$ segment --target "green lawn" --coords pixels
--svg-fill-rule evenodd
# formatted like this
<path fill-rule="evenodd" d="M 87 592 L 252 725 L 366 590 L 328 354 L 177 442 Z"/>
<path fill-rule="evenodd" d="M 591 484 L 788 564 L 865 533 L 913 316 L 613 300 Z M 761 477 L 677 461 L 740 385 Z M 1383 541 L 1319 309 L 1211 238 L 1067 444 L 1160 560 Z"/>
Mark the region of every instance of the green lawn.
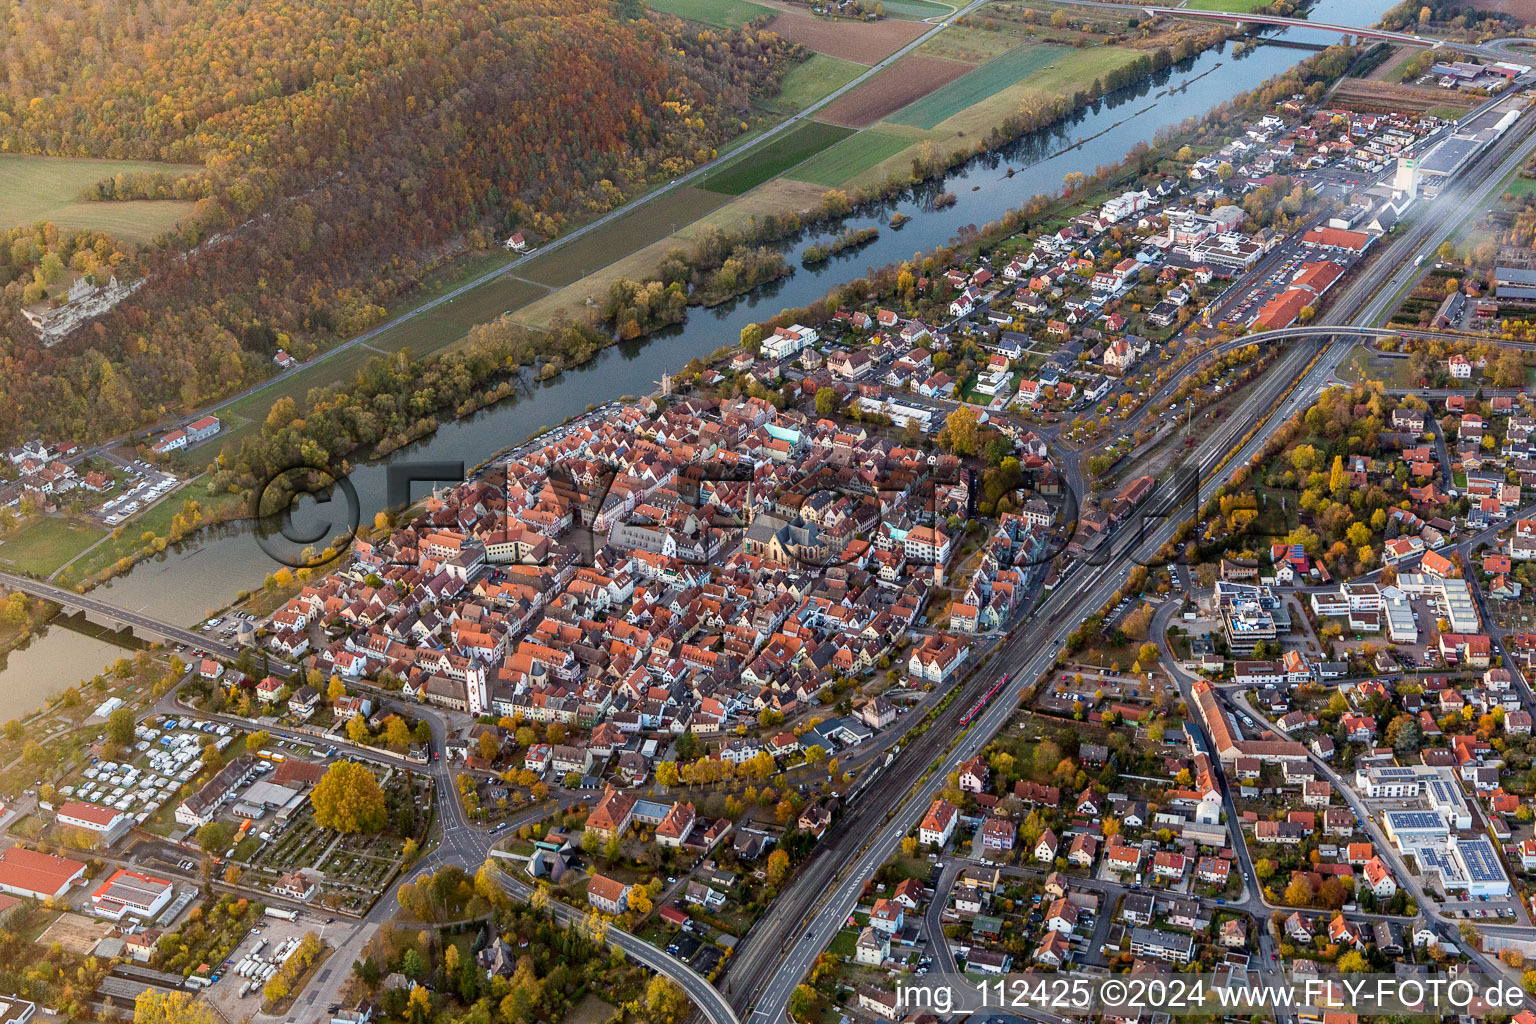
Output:
<path fill-rule="evenodd" d="M 858 76 L 866 67 L 855 62 L 819 53 L 813 53 L 809 59 L 790 70 L 782 80 L 780 94 L 763 102 L 763 108 L 773 113 L 788 114 L 801 110 Z"/>
<path fill-rule="evenodd" d="M 1345 381 L 1380 381 L 1385 387 L 1400 388 L 1411 388 L 1417 383 L 1411 378 L 1410 359 L 1389 359 L 1368 350 L 1361 345 L 1355 348 L 1341 367 L 1338 378 Z"/>
<path fill-rule="evenodd" d="M 170 492 L 155 505 L 122 525 L 121 536 L 108 540 L 59 576 L 58 583 L 67 586 L 78 582 L 111 565 L 122 557 L 131 556 L 143 546 L 142 535 L 147 531 L 161 537 L 168 536 L 171 521 L 181 510 L 184 499 L 196 500 L 204 510 L 204 521 L 210 520 L 216 511 L 241 502 L 237 495 L 223 494 L 213 497 L 206 493 L 204 479 L 200 477 Z M 211 444 L 199 450 L 211 461 L 218 449 Z"/>
<path fill-rule="evenodd" d="M 166 200 L 119 202 L 86 202 L 80 198 L 83 188 L 122 172 L 168 171 L 185 175 L 199 169 L 195 166 L 137 161 L 92 160 L 0 153 L 0 227 L 6 228 L 47 220 L 61 227 L 105 231 L 124 240 L 146 241 L 168 230 L 192 209 L 191 201 Z"/>
<path fill-rule="evenodd" d="M 1469 108 L 1464 106 L 1443 105 L 1430 108 L 1424 111 L 1426 115 L 1438 117 L 1449 120 L 1458 120 L 1468 112 Z"/>
<path fill-rule="evenodd" d="M 106 535 L 107 531 L 93 525 L 60 518 L 44 517 L 31 522 L 0 544 L 0 562 L 23 572 L 46 575 Z"/>
<path fill-rule="evenodd" d="M 1045 68 L 1060 58 L 1074 52 L 1071 48 L 1045 45 L 1016 48 L 905 107 L 890 117 L 890 121 L 924 129 L 932 129 L 949 118 Z"/>
<path fill-rule="evenodd" d="M 828 186 L 836 186 L 912 145 L 911 140 L 895 135 L 873 130 L 867 130 L 842 141 L 805 161 L 789 176 L 797 180 Z"/>
<path fill-rule="evenodd" d="M 737 28 L 760 16 L 771 16 L 774 12 L 769 9 L 745 0 L 646 0 L 653 9 L 672 14 L 679 17 L 720 27 Z"/>
<path fill-rule="evenodd" d="M 852 930 L 844 929 L 834 937 L 828 948 L 828 952 L 835 956 L 852 958 L 855 954 L 856 950 L 857 934 Z"/>
<path fill-rule="evenodd" d="M 701 187 L 720 194 L 739 195 L 776 177 L 852 134 L 854 129 L 831 125 L 809 119 L 796 125 L 766 144 L 751 150 L 705 177 Z"/>
<path fill-rule="evenodd" d="M 1516 198 L 1536 194 L 1536 179 L 1526 178 L 1517 176 L 1506 185 L 1503 192 L 1513 194 Z"/>

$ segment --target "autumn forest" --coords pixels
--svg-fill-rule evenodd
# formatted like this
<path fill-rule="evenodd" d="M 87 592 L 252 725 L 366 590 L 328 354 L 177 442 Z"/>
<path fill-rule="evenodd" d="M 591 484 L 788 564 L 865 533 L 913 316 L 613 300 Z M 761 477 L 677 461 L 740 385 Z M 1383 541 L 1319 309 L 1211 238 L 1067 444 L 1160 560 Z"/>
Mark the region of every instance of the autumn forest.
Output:
<path fill-rule="evenodd" d="M 127 174 L 87 189 L 87 199 L 177 198 L 196 203 L 178 231 L 141 250 L 99 234 L 20 225 L 0 237 L 0 390 L 0 442 L 36 433 L 91 441 L 145 424 L 166 412 L 193 407 L 266 377 L 278 347 L 304 356 L 382 320 L 385 307 L 447 261 L 520 230 L 536 240 L 619 205 L 648 185 L 700 163 L 747 126 L 742 119 L 753 94 L 775 90 L 791 47 L 765 31 L 696 30 L 634 4 L 593 0 L 466 0 L 416 4 L 392 0 L 62 0 L 0 9 L 0 152 L 147 160 L 193 165 L 189 174 Z M 43 293 L 59 295 L 75 276 L 111 274 L 146 283 L 116 310 L 49 349 L 40 346 L 18 311 Z"/>

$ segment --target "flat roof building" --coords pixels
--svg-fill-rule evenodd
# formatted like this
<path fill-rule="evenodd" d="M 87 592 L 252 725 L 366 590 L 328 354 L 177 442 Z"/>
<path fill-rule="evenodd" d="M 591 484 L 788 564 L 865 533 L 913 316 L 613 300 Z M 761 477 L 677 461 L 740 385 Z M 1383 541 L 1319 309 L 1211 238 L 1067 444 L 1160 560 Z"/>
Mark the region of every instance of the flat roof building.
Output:
<path fill-rule="evenodd" d="M 1176 963 L 1188 963 L 1193 956 L 1194 938 L 1188 934 L 1171 932 L 1147 927 L 1137 927 L 1132 929 L 1131 938 L 1131 951 L 1134 956 L 1143 957 L 1150 957 Z"/>
<path fill-rule="evenodd" d="M 129 915 L 144 918 L 152 918 L 168 905 L 173 895 L 172 882 L 120 868 L 102 884 L 91 896 L 95 914 L 115 920 Z"/>

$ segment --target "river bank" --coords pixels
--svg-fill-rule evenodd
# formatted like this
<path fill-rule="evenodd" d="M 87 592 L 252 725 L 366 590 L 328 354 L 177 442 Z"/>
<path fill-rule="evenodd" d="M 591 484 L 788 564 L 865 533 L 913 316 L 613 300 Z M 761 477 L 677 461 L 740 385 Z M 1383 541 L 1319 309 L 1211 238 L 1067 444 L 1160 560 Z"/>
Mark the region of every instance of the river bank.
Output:
<path fill-rule="evenodd" d="M 685 323 L 640 341 L 617 341 L 596 352 L 590 360 L 543 382 L 522 377 L 513 395 L 462 418 L 440 424 L 429 437 L 407 443 L 383 460 L 358 465 L 351 475 L 365 522 L 386 505 L 388 468 L 413 460 L 476 465 L 494 453 L 602 402 L 651 391 L 664 373 L 737 342 L 744 325 L 769 319 L 785 307 L 803 306 L 823 297 L 833 283 L 852 277 L 852 260 L 878 267 L 948 243 L 962 227 L 996 220 L 1039 194 L 1058 194 L 1068 174 L 1117 162 L 1139 145 L 1211 110 L 1211 97 L 1229 97 L 1256 86 L 1298 62 L 1305 53 L 1262 46 L 1236 61 L 1221 47 L 1084 108 L 1066 123 L 1021 139 L 944 177 L 804 234 L 785 248 L 786 258 L 799 266 L 792 275 L 715 309 L 692 312 Z M 258 545 L 248 522 L 215 526 L 176 543 L 96 589 L 96 596 L 183 625 L 194 625 L 243 590 L 255 590 L 275 567 Z M 884 231 L 864 249 L 834 257 L 812 269 L 799 264 L 804 247 L 828 243 L 842 232 L 887 224 L 897 213 L 909 219 L 900 231 Z M 96 660 L 94 652 L 77 656 L 50 640 L 65 631 L 49 631 L 44 639 L 57 664 L 45 667 L 47 680 L 61 688 L 92 672 L 81 663 Z M 1363 11 L 1340 0 L 1322 0 L 1314 16 L 1374 18 L 1380 10 Z M 931 200 L 945 190 L 956 194 L 955 206 L 936 210 Z M 1329 37 L 1312 30 L 1289 30 L 1303 36 Z M 1180 88 L 1200 75 L 1198 89 Z M 10 681 L 14 665 L 0 673 Z"/>

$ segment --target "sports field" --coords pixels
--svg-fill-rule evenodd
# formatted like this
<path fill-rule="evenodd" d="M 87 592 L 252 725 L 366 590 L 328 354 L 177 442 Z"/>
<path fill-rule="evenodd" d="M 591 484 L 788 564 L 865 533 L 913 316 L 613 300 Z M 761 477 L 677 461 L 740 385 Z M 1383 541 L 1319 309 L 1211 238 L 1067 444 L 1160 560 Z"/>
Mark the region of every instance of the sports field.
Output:
<path fill-rule="evenodd" d="M 772 10 L 744 0 L 646 0 L 652 8 L 686 19 L 722 27 L 733 28 L 741 26 L 760 16 L 770 16 L 774 14 Z"/>
<path fill-rule="evenodd" d="M 909 105 L 889 118 L 894 122 L 930 130 L 950 117 L 1043 69 L 1061 57 L 1077 52 L 1067 47 L 1042 45 L 1021 47 L 1010 51 Z"/>
<path fill-rule="evenodd" d="M 826 186 L 838 186 L 861 172 L 902 151 L 912 144 L 910 139 L 870 129 L 844 140 L 804 162 L 789 175 L 794 179 Z"/>
<path fill-rule="evenodd" d="M 80 159 L 0 153 L 0 229 L 46 220 L 64 228 L 106 231 L 127 241 L 146 241 L 168 230 L 192 209 L 192 202 L 171 200 L 115 202 L 85 202 L 80 197 L 83 188 L 122 172 L 168 171 L 185 174 L 199 169 L 194 166 L 147 162 Z"/>
<path fill-rule="evenodd" d="M 801 122 L 765 144 L 746 153 L 705 177 L 702 183 L 703 188 L 719 194 L 738 195 L 777 176 L 852 134 L 853 129 L 823 123 L 813 119 Z"/>
<path fill-rule="evenodd" d="M 762 108 L 775 113 L 790 114 L 801 110 L 852 80 L 865 70 L 864 66 L 852 61 L 814 52 L 810 58 L 789 71 L 782 80 L 780 94 L 762 102 Z"/>

